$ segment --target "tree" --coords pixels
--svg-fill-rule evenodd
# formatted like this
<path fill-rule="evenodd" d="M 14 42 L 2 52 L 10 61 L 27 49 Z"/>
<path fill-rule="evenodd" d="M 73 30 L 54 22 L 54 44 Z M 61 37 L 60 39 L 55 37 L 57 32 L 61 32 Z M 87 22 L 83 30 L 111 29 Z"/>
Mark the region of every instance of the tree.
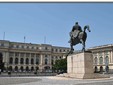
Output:
<path fill-rule="evenodd" d="M 67 59 L 59 59 L 61 60 L 56 60 L 54 65 L 53 66 L 53 70 L 57 70 L 57 73 L 60 69 L 60 71 L 65 72 L 67 71 Z"/>

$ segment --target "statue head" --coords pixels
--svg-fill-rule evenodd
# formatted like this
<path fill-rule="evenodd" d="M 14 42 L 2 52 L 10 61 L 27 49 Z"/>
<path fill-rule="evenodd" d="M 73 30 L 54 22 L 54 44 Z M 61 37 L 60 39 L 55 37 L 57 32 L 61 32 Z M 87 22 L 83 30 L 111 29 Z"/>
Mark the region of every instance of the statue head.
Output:
<path fill-rule="evenodd" d="M 74 24 L 78 25 L 78 22 L 77 22 Z"/>

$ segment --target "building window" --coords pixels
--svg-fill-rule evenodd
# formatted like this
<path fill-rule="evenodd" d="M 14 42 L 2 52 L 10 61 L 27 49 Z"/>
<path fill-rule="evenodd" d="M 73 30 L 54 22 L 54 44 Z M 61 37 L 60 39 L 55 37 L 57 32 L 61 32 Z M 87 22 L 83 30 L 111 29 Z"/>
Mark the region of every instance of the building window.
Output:
<path fill-rule="evenodd" d="M 16 65 L 15 67 L 15 71 L 18 71 L 18 67 Z"/>
<path fill-rule="evenodd" d="M 45 51 L 46 50 L 49 48 L 45 47 Z"/>
<path fill-rule="evenodd" d="M 13 58 L 11 58 L 13 57 L 9 58 L 9 64 L 13 64 Z"/>
<path fill-rule="evenodd" d="M 69 50 L 66 51 L 69 52 Z"/>
<path fill-rule="evenodd" d="M 18 64 L 18 58 L 15 58 L 15 64 Z"/>
<path fill-rule="evenodd" d="M 31 56 L 32 57 L 34 57 L 36 55 L 32 53 Z"/>
<path fill-rule="evenodd" d="M 31 49 L 34 49 L 34 47 L 31 47 Z"/>
<path fill-rule="evenodd" d="M 27 71 L 29 71 L 29 67 L 27 65 L 26 70 Z"/>
<path fill-rule="evenodd" d="M 56 61 L 58 58 L 58 56 L 56 56 Z"/>
<path fill-rule="evenodd" d="M 45 64 L 48 64 L 48 59 L 45 59 Z"/>
<path fill-rule="evenodd" d="M 50 67 L 49 66 L 45 66 L 44 69 L 45 71 L 50 69 Z"/>
<path fill-rule="evenodd" d="M 38 69 L 39 71 L 39 67 L 35 67 L 37 72 Z"/>
<path fill-rule="evenodd" d="M 26 64 L 29 64 L 29 60 L 30 59 L 26 58 Z"/>
<path fill-rule="evenodd" d="M 105 58 L 105 65 L 108 65 L 109 63 L 109 57 L 107 55 Z"/>
<path fill-rule="evenodd" d="M 99 55 L 100 57 L 103 56 L 102 52 L 99 52 Z"/>
<path fill-rule="evenodd" d="M 96 64 L 97 66 L 98 60 L 96 56 L 94 59 L 94 64 Z"/>
<path fill-rule="evenodd" d="M 34 67 L 31 67 L 31 71 L 34 71 Z"/>
<path fill-rule="evenodd" d="M 36 57 L 36 64 L 39 64 L 39 58 Z"/>
<path fill-rule="evenodd" d="M 27 46 L 27 49 L 29 49 L 29 46 Z"/>
<path fill-rule="evenodd" d="M 15 56 L 19 56 L 19 53 L 15 53 Z"/>
<path fill-rule="evenodd" d="M 109 51 L 105 51 L 105 55 L 109 55 Z"/>
<path fill-rule="evenodd" d="M 21 65 L 20 69 L 23 73 L 24 70 L 23 65 L 22 67 Z"/>
<path fill-rule="evenodd" d="M 54 60 L 52 58 L 51 62 L 52 66 L 54 64 Z"/>
<path fill-rule="evenodd" d="M 24 59 L 22 57 L 20 60 L 20 64 L 24 64 Z"/>
<path fill-rule="evenodd" d="M 51 49 L 52 52 L 55 50 Z"/>
<path fill-rule="evenodd" d="M 103 57 L 100 57 L 99 60 L 99 64 L 103 64 Z"/>
<path fill-rule="evenodd" d="M 30 53 L 26 53 L 26 57 L 30 57 Z"/>
<path fill-rule="evenodd" d="M 62 59 L 61 55 L 59 58 Z"/>
<path fill-rule="evenodd" d="M 20 56 L 23 57 L 24 57 L 24 53 L 21 53 Z"/>
<path fill-rule="evenodd" d="M 31 64 L 34 64 L 34 59 L 32 58 L 31 60 Z"/>
<path fill-rule="evenodd" d="M 36 47 L 36 49 L 39 49 L 39 47 Z"/>
<path fill-rule="evenodd" d="M 4 43 L 1 43 L 1 46 L 4 46 Z"/>
<path fill-rule="evenodd" d="M 56 48 L 56 53 L 58 51 Z"/>
<path fill-rule="evenodd" d="M 11 71 L 13 70 L 12 67 L 13 66 L 9 66 L 8 70 Z"/>
<path fill-rule="evenodd" d="M 104 67 L 100 66 L 100 72 L 103 72 L 103 68 Z"/>
<path fill-rule="evenodd" d="M 108 64 L 105 68 L 105 70 L 108 74 L 109 70 L 109 68 Z"/>
<path fill-rule="evenodd" d="M 19 48 L 19 45 L 16 45 L 16 48 Z"/>
<path fill-rule="evenodd" d="M 96 65 L 95 67 L 94 71 L 95 69 L 94 73 L 97 73 L 98 71 L 98 69 Z"/>
<path fill-rule="evenodd" d="M 22 47 L 23 48 L 24 48 L 23 44 Z"/>
<path fill-rule="evenodd" d="M 11 52 L 10 51 L 9 56 L 14 56 L 14 54 L 15 53 Z"/>

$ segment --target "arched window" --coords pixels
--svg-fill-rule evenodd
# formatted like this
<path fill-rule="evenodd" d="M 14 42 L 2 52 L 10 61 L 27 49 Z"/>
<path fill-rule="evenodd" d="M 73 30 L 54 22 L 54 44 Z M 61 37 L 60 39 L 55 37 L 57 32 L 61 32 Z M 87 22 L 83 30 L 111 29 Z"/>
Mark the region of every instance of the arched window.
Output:
<path fill-rule="evenodd" d="M 51 68 L 49 66 L 45 66 L 44 68 L 45 70 L 49 70 Z"/>
<path fill-rule="evenodd" d="M 26 64 L 29 64 L 29 60 L 30 59 L 26 58 Z"/>
<path fill-rule="evenodd" d="M 99 64 L 103 64 L 103 57 L 100 57 L 99 60 Z"/>
<path fill-rule="evenodd" d="M 39 58 L 36 57 L 36 64 L 39 64 Z"/>
<path fill-rule="evenodd" d="M 98 70 L 97 66 L 95 66 L 95 72 L 94 70 L 95 73 L 99 71 Z"/>
<path fill-rule="evenodd" d="M 45 59 L 45 64 L 48 64 L 48 59 Z"/>
<path fill-rule="evenodd" d="M 9 64 L 13 64 L 13 58 L 11 58 L 13 57 L 9 58 Z"/>
<path fill-rule="evenodd" d="M 15 58 L 15 64 L 18 64 L 18 58 Z"/>
<path fill-rule="evenodd" d="M 24 64 L 24 59 L 22 57 L 20 60 L 20 64 Z"/>
<path fill-rule="evenodd" d="M 36 67 L 36 71 L 39 70 L 39 67 Z"/>
<path fill-rule="evenodd" d="M 31 64 L 34 64 L 34 59 L 32 58 L 31 60 Z"/>
<path fill-rule="evenodd" d="M 52 58 L 51 60 L 51 64 L 53 65 L 54 64 L 54 60 Z"/>
<path fill-rule="evenodd" d="M 20 68 L 20 70 L 23 72 L 24 69 L 22 65 Z"/>
<path fill-rule="evenodd" d="M 96 56 L 94 59 L 94 64 L 96 64 L 97 66 L 98 60 Z"/>
<path fill-rule="evenodd" d="M 105 58 L 105 65 L 108 65 L 109 63 L 109 57 L 107 55 Z"/>
<path fill-rule="evenodd" d="M 12 66 L 9 66 L 8 70 L 11 71 L 12 71 Z"/>
<path fill-rule="evenodd" d="M 29 67 L 27 65 L 26 70 L 27 71 L 29 71 Z"/>
<path fill-rule="evenodd" d="M 105 70 L 108 74 L 109 70 L 109 66 L 106 66 L 105 69 Z"/>
<path fill-rule="evenodd" d="M 15 71 L 18 71 L 18 67 L 16 65 L 15 67 Z"/>
<path fill-rule="evenodd" d="M 103 72 L 103 68 L 104 67 L 100 66 L 100 72 Z"/>
<path fill-rule="evenodd" d="M 31 71 L 34 71 L 34 67 L 31 67 Z"/>

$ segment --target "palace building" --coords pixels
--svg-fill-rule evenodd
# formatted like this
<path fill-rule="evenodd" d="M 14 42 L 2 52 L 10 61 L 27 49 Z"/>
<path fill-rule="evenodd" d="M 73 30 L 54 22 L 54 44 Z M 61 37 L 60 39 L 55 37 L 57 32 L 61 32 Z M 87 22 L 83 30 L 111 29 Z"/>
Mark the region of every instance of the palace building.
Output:
<path fill-rule="evenodd" d="M 88 49 L 88 50 L 92 51 L 93 55 L 93 59 L 94 69 L 95 72 L 106 72 L 106 71 L 110 73 L 113 73 L 113 44 L 107 44 L 109 45 L 105 45 L 93 47 Z"/>
<path fill-rule="evenodd" d="M 55 62 L 55 61 L 59 59 L 63 59 L 68 52 L 69 52 L 70 48 L 66 47 L 53 46 L 48 44 L 38 44 L 26 43 L 16 42 L 12 42 L 5 40 L 0 40 L 0 63 L 3 62 L 4 64 L 4 71 L 6 71 L 10 70 L 14 72 L 21 72 L 32 71 L 47 72 L 51 72 L 52 70 L 52 66 Z M 94 72 L 104 72 L 108 71 L 109 73 L 113 73 L 113 44 L 107 44 L 109 45 L 104 45 L 100 46 L 92 47 L 88 49 L 87 50 L 91 51 L 93 55 Z"/>
<path fill-rule="evenodd" d="M 64 56 L 65 58 L 66 53 L 69 52 L 70 49 L 66 47 L 62 47 L 54 46 L 47 44 L 38 44 L 26 43 L 16 42 L 12 42 L 5 40 L 0 40 L 0 54 L 2 54 L 2 56 L 0 56 L 0 61 L 4 63 L 5 71 L 10 70 L 16 72 L 21 71 L 19 72 L 30 71 L 34 71 L 45 72 L 52 71 L 52 66 L 55 62 L 55 61 L 59 59 L 63 59 Z"/>

